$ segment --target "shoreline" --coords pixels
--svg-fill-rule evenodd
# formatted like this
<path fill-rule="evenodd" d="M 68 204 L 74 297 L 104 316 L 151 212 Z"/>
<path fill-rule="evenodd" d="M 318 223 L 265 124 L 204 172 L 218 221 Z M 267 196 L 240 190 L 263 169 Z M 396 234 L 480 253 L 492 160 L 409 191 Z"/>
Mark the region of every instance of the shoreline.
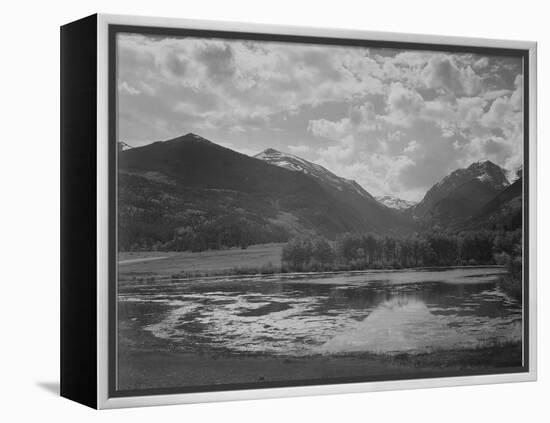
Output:
<path fill-rule="evenodd" d="M 386 354 L 366 353 L 354 353 L 334 355 L 296 356 L 283 356 L 250 354 L 183 352 L 152 348 L 138 350 L 134 348 L 120 348 L 119 357 L 119 389 L 153 389 L 161 387 L 185 387 L 189 388 L 210 385 L 218 385 L 256 383 L 261 387 L 262 383 L 289 383 L 310 380 L 322 381 L 338 378 L 412 377 L 416 374 L 424 374 L 430 377 L 441 377 L 450 372 L 478 372 L 521 366 L 522 350 L 521 342 L 511 342 L 506 344 L 457 350 L 438 350 L 430 352 Z"/>
<path fill-rule="evenodd" d="M 424 377 L 441 377 L 452 372 L 486 372 L 496 369 L 520 367 L 522 362 L 522 340 L 517 340 L 475 347 L 463 345 L 446 349 L 437 349 L 383 353 L 362 351 L 354 352 L 317 353 L 306 355 L 287 355 L 250 351 L 240 352 L 226 349 L 215 343 L 209 348 L 193 335 L 202 329 L 194 326 L 188 327 L 190 335 L 184 342 L 173 343 L 169 340 L 157 337 L 144 327 L 162 321 L 172 306 L 157 302 L 145 303 L 121 302 L 119 308 L 118 345 L 119 381 L 120 389 L 153 389 L 166 386 L 188 388 L 234 384 L 289 383 L 310 380 L 325 381 L 336 378 L 405 378 L 420 374 Z M 470 274 L 505 272 L 502 266 L 462 266 L 415 269 L 418 273 L 413 279 L 427 279 L 421 271 L 433 271 L 431 277 L 439 279 L 438 270 L 461 269 L 471 269 L 457 273 Z M 359 271 L 338 272 L 294 273 L 295 277 L 307 280 L 315 276 L 329 278 L 336 273 L 352 275 L 391 273 L 411 272 L 411 269 L 370 269 Z M 154 283 L 139 284 L 127 284 L 123 289 L 129 290 L 155 287 Z M 227 278 L 236 279 L 254 276 L 237 275 Z M 197 287 L 203 281 L 197 280 Z M 293 274 L 283 274 L 291 278 Z M 164 290 L 164 284 L 159 289 Z M 188 319 L 194 319 L 192 314 Z"/>
<path fill-rule="evenodd" d="M 490 264 L 486 265 L 471 265 L 449 266 L 413 267 L 401 268 L 374 269 L 352 270 L 337 270 L 313 272 L 287 272 L 259 273 L 237 273 L 223 272 L 211 274 L 209 273 L 204 274 L 200 273 L 191 275 L 180 276 L 176 274 L 169 276 L 150 276 L 131 279 L 123 279 L 119 278 L 119 282 L 131 282 L 140 280 L 169 281 L 183 281 L 194 280 L 198 278 L 206 280 L 222 277 L 229 279 L 237 279 L 242 277 L 279 276 L 317 276 L 346 274 L 351 275 L 386 273 L 417 272 L 424 271 L 439 271 L 461 269 L 505 269 L 505 266 L 496 264 Z M 162 257 L 163 259 L 169 257 Z"/>

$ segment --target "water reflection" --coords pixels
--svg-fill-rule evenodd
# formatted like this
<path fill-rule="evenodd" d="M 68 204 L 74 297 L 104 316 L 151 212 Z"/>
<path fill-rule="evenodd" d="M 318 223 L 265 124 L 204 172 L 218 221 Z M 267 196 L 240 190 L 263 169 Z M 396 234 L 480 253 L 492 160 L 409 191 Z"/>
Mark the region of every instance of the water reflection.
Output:
<path fill-rule="evenodd" d="M 327 275 L 294 275 L 213 279 L 124 287 L 119 294 L 119 313 L 122 319 L 130 319 L 144 330 L 177 348 L 188 350 L 224 349 L 233 351 L 299 355 L 356 352 L 360 351 L 387 352 L 422 351 L 445 348 L 460 348 L 521 339 L 521 306 L 498 289 L 496 283 L 501 269 L 456 269 L 433 272 L 378 272 L 365 274 Z M 138 314 L 139 304 L 154 304 L 160 307 L 157 313 L 145 315 Z"/>
<path fill-rule="evenodd" d="M 447 320 L 431 313 L 426 304 L 415 295 L 401 294 L 379 305 L 363 320 L 355 326 L 337 335 L 322 345 L 321 350 L 327 352 L 356 352 L 361 351 L 384 352 L 405 352 L 435 348 L 452 348 L 474 344 L 475 340 L 449 326 Z"/>

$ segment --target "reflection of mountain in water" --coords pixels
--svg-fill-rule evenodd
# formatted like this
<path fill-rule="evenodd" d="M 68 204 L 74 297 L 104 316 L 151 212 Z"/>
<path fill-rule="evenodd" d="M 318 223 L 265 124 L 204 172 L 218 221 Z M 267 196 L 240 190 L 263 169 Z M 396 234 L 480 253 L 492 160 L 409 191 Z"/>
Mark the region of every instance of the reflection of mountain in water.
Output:
<path fill-rule="evenodd" d="M 495 282 L 501 270 L 490 268 L 470 268 L 430 271 L 377 272 L 317 275 L 276 275 L 210 278 L 202 280 L 126 287 L 119 295 L 119 301 L 135 311 L 136 325 L 181 351 L 202 351 L 217 350 L 302 356 L 321 353 L 374 352 L 386 353 L 409 352 L 424 352 L 436 349 L 460 349 L 522 340 L 522 305 L 499 290 Z M 144 311 L 144 307 L 155 306 L 156 314 Z"/>
<path fill-rule="evenodd" d="M 366 318 L 351 329 L 334 337 L 321 347 L 321 351 L 330 353 L 363 351 L 386 352 L 424 350 L 436 345 L 440 348 L 450 348 L 471 343 L 472 339 L 449 327 L 444 319 L 431 313 L 423 301 L 404 297 L 396 297 L 381 304 Z"/>

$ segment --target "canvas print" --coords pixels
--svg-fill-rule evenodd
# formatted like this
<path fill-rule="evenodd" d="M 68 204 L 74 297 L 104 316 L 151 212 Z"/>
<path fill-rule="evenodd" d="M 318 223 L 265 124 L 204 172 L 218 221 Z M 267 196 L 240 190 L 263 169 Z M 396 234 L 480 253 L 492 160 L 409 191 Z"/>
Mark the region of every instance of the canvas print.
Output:
<path fill-rule="evenodd" d="M 458 50 L 339 44 L 177 34 L 122 32 L 116 34 L 116 140 L 117 146 L 116 390 L 131 392 L 171 388 L 192 391 L 514 372 L 525 364 L 523 264 L 524 226 L 524 63 L 521 55 Z"/>

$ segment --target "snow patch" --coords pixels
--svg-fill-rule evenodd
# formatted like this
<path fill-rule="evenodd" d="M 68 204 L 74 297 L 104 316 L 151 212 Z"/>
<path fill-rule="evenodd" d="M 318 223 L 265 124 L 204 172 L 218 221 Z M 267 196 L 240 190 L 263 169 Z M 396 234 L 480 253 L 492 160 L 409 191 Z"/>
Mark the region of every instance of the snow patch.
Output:
<path fill-rule="evenodd" d="M 385 195 L 387 196 L 379 196 L 375 197 L 377 201 L 381 203 L 387 207 L 399 210 L 404 210 L 414 206 L 416 202 L 404 200 L 393 196 Z"/>
<path fill-rule="evenodd" d="M 270 148 L 263 151 L 254 157 L 276 166 L 285 168 L 294 171 L 298 171 L 311 176 L 332 186 L 340 191 L 344 191 L 346 189 L 351 190 L 364 197 L 371 199 L 374 198 L 358 184 L 354 181 L 339 177 L 320 165 L 313 163 L 295 155 L 288 153 L 284 153 Z"/>

